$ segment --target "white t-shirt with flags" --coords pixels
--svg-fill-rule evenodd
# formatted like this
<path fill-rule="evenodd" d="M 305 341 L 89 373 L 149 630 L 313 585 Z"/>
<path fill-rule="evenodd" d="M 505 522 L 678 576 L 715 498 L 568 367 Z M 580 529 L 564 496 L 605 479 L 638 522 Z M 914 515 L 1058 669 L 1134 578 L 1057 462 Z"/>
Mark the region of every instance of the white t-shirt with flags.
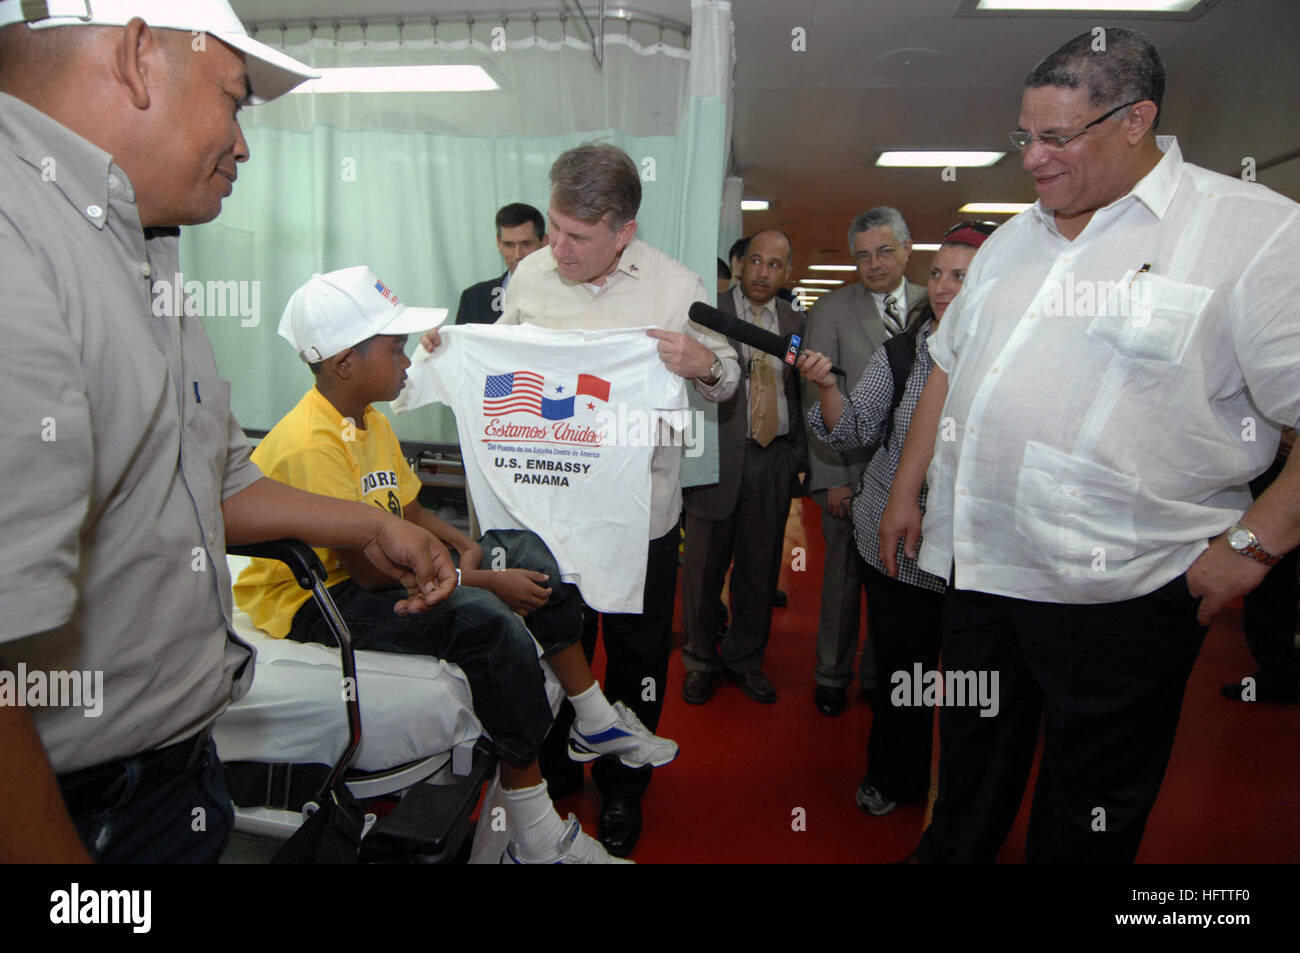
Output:
<path fill-rule="evenodd" d="M 449 405 L 454 411 L 471 494 L 482 529 L 530 529 L 544 540 L 559 564 L 562 579 L 577 586 L 588 605 L 603 612 L 641 613 L 651 504 L 651 457 L 656 444 L 680 444 L 688 406 L 684 380 L 666 369 L 646 328 L 598 330 L 552 330 L 529 325 L 461 325 L 440 329 L 441 346 L 431 354 L 417 347 L 405 389 L 392 407 L 399 413 L 436 401 Z"/>

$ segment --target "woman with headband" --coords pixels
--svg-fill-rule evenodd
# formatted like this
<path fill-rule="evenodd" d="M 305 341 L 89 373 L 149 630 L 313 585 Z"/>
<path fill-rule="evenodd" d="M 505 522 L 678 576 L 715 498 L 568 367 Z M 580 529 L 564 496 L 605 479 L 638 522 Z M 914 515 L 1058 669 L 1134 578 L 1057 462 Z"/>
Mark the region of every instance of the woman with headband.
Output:
<path fill-rule="evenodd" d="M 923 571 L 898 548 L 898 579 L 888 576 L 878 554 L 878 529 L 915 406 L 933 366 L 926 343 L 961 287 L 974 252 L 996 226 L 981 222 L 962 222 L 948 231 L 932 262 L 927 298 L 910 309 L 904 331 L 876 350 L 847 399 L 838 388 L 827 357 L 807 350 L 796 365 L 803 376 L 819 387 L 819 398 L 809 411 L 809 423 L 816 436 L 839 452 L 880 445 L 864 472 L 853 501 L 853 516 L 878 681 L 872 700 L 874 715 L 867 753 L 867 772 L 856 793 L 858 807 L 877 817 L 888 813 L 900 802 L 925 800 L 929 791 L 934 698 L 923 695 L 921 684 L 912 684 L 923 673 L 936 672 L 940 653 L 941 615 L 946 581 Z M 926 490 L 923 486 L 918 503 L 924 510 Z M 925 681 L 937 684 L 937 673 Z"/>

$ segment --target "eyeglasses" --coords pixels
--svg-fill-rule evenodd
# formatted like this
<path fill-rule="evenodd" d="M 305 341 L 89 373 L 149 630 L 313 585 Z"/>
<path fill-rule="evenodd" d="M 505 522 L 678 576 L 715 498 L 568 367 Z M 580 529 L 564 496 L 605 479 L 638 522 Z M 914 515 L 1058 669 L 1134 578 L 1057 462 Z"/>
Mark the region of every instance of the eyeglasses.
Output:
<path fill-rule="evenodd" d="M 854 256 L 857 261 L 861 263 L 869 263 L 874 259 L 878 258 L 882 263 L 892 261 L 898 249 L 893 246 L 886 245 L 881 247 L 874 253 L 869 250 L 864 250 L 856 252 Z"/>
<path fill-rule="evenodd" d="M 1143 100 L 1134 100 L 1115 107 L 1097 119 L 1089 123 L 1077 132 L 1068 136 L 1050 135 L 1037 135 L 1021 130 L 1010 133 L 1010 139 L 1018 150 L 1023 151 L 1036 139 L 1049 151 L 1061 151 L 1071 141 L 1112 116 L 1120 110 L 1133 105 Z"/>

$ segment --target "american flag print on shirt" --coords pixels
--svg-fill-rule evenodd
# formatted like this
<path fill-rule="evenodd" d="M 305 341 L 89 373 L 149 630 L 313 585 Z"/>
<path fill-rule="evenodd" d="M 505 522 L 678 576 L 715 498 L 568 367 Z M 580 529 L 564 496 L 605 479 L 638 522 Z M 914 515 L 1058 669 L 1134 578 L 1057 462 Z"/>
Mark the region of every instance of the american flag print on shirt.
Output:
<path fill-rule="evenodd" d="M 486 376 L 484 393 L 483 410 L 486 415 L 498 415 L 510 413 L 527 413 L 549 420 L 564 420 L 573 416 L 576 397 L 585 395 L 607 402 L 609 398 L 610 382 L 594 375 L 578 374 L 575 388 L 566 396 L 561 396 L 568 390 L 562 383 L 548 386 L 543 375 L 529 371 L 516 371 L 510 373 Z"/>

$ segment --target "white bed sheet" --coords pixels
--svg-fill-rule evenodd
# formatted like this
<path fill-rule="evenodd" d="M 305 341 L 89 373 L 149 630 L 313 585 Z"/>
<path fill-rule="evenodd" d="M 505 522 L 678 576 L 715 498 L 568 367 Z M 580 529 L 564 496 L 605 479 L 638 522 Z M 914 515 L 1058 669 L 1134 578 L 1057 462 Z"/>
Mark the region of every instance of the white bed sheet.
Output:
<path fill-rule="evenodd" d="M 254 626 L 245 612 L 236 611 L 235 630 L 257 650 L 253 684 L 248 694 L 228 709 L 215 723 L 214 736 L 222 761 L 242 761 L 334 764 L 349 740 L 338 649 L 272 638 Z M 484 733 L 473 711 L 469 684 L 459 667 L 436 658 L 369 651 L 356 651 L 363 740 L 354 768 L 364 771 L 382 770 L 445 752 Z M 247 558 L 229 556 L 232 579 L 247 565 Z"/>

